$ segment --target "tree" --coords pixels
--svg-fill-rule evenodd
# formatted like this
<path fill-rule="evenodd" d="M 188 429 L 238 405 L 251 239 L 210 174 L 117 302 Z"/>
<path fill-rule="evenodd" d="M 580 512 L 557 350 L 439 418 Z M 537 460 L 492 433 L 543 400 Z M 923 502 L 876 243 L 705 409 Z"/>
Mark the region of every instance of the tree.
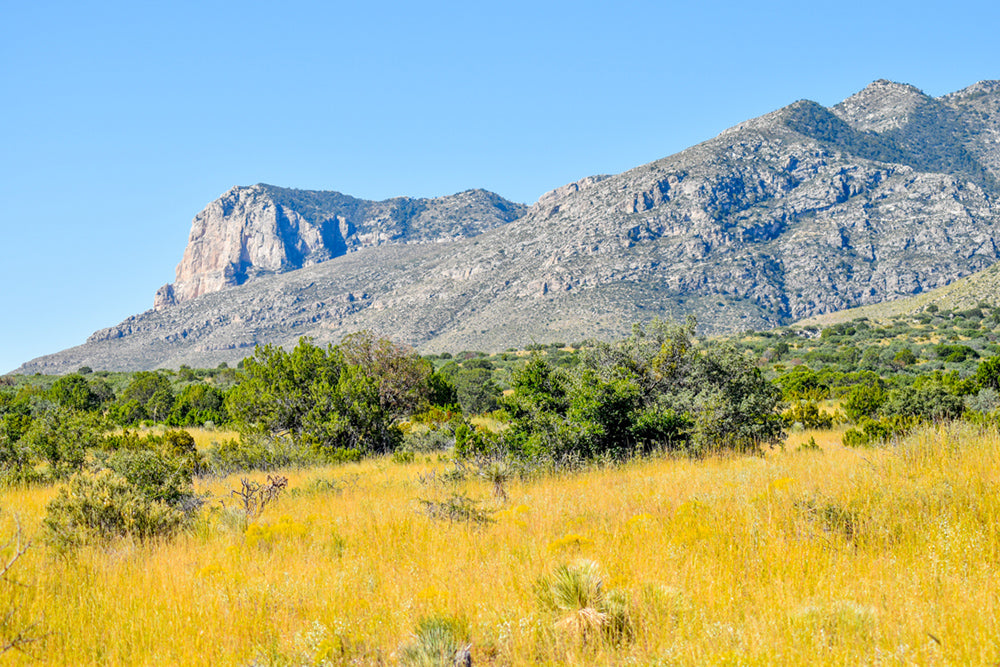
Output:
<path fill-rule="evenodd" d="M 975 381 L 980 388 L 988 388 L 1000 391 L 1000 355 L 985 359 L 978 366 L 975 376 Z"/>
<path fill-rule="evenodd" d="M 345 337 L 338 346 L 346 365 L 357 368 L 360 375 L 374 383 L 377 388 L 379 408 L 392 418 L 397 419 L 414 411 L 427 402 L 429 394 L 429 378 L 433 371 L 432 364 L 418 355 L 410 348 L 397 344 L 386 338 L 377 337 L 370 331 L 361 331 Z"/>
<path fill-rule="evenodd" d="M 34 420 L 22 439 L 24 445 L 35 458 L 47 464 L 49 477 L 56 479 L 64 477 L 82 468 L 85 462 L 87 449 L 96 448 L 105 429 L 100 417 L 90 413 L 85 413 L 64 408 L 54 408 L 46 411 Z"/>
<path fill-rule="evenodd" d="M 453 381 L 458 402 L 465 413 L 481 414 L 496 409 L 501 391 L 494 381 L 492 371 L 484 368 L 462 368 L 453 375 Z"/>
<path fill-rule="evenodd" d="M 765 379 L 751 359 L 729 343 L 710 347 L 704 355 L 699 357 L 693 384 L 700 388 L 695 398 L 696 424 L 691 438 L 698 450 L 717 449 L 729 449 L 755 453 L 764 445 L 772 445 L 780 441 L 784 435 L 782 419 L 777 411 L 781 398 L 779 390 Z"/>
<path fill-rule="evenodd" d="M 100 399 L 93 391 L 88 381 L 80 374 L 72 374 L 60 378 L 55 381 L 49 391 L 50 397 L 61 406 L 76 410 L 87 411 L 96 409 L 100 404 Z"/>
<path fill-rule="evenodd" d="M 238 383 L 230 392 L 225 401 L 227 411 L 242 429 L 263 433 L 273 436 L 288 435 L 300 443 L 314 438 L 318 422 L 324 421 L 335 409 L 333 393 L 344 367 L 342 356 L 332 348 L 325 351 L 312 344 L 311 340 L 302 338 L 291 353 L 273 345 L 257 346 L 253 356 L 244 359 Z"/>
<path fill-rule="evenodd" d="M 324 449 L 356 449 L 363 452 L 384 452 L 394 450 L 403 436 L 397 425 L 399 419 L 425 405 L 430 392 L 431 365 L 407 348 L 365 332 L 346 337 L 340 345 L 321 349 L 304 337 L 290 353 L 273 346 L 258 347 L 253 356 L 245 360 L 238 385 L 230 391 L 224 406 L 243 431 L 275 436 L 288 435 L 296 444 Z"/>
<path fill-rule="evenodd" d="M 202 425 L 209 421 L 216 424 L 225 423 L 228 419 L 224 406 L 225 394 L 214 387 L 200 383 L 185 386 L 178 395 L 174 403 L 167 421 L 171 426 Z"/>
<path fill-rule="evenodd" d="M 865 418 L 873 418 L 885 403 L 886 395 L 879 382 L 868 384 L 855 385 L 841 402 L 841 407 L 848 418 L 857 425 Z"/>
<path fill-rule="evenodd" d="M 724 448 L 750 452 L 777 441 L 783 436 L 783 423 L 777 411 L 781 393 L 763 377 L 752 361 L 731 345 L 713 345 L 702 351 L 693 344 L 694 321 L 690 319 L 682 327 L 656 321 L 648 327 L 636 326 L 631 337 L 615 345 L 598 344 L 574 370 L 556 369 L 540 357 L 532 357 L 524 367 L 512 374 L 512 393 L 501 400 L 512 421 L 505 439 L 524 455 L 573 456 L 588 457 L 608 455 L 623 457 L 657 448 L 689 448 L 694 451 Z"/>
<path fill-rule="evenodd" d="M 121 393 L 111 411 L 112 417 L 121 424 L 128 425 L 147 418 L 157 421 L 166 419 L 173 405 L 174 397 L 169 379 L 158 372 L 141 371 L 135 373 L 131 381 Z"/>

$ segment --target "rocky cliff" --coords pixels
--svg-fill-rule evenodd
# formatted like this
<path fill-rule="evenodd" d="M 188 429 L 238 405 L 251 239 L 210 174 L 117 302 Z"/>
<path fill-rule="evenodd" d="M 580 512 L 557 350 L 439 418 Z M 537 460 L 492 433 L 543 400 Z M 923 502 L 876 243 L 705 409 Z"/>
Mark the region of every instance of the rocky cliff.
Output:
<path fill-rule="evenodd" d="M 923 292 L 993 264 L 1000 255 L 1000 82 L 984 82 L 936 99 L 908 85 L 879 80 L 832 109 L 804 100 L 737 126 L 680 153 L 617 175 L 586 178 L 546 194 L 516 221 L 485 225 L 447 242 L 374 245 L 379 233 L 366 226 L 359 250 L 306 267 L 308 257 L 327 257 L 305 223 L 288 224 L 284 254 L 264 252 L 233 274 L 248 276 L 244 285 L 180 300 L 175 282 L 175 306 L 145 313 L 94 335 L 85 345 L 26 364 L 21 371 L 58 372 L 85 364 L 97 368 L 142 368 L 235 362 L 259 343 L 291 344 L 304 334 L 326 343 L 366 327 L 427 350 L 498 349 L 533 342 L 622 336 L 635 321 L 697 314 L 703 333 L 718 333 L 768 327 L 835 310 Z M 226 257 L 243 257 L 246 234 L 240 231 Z M 206 277 L 221 265 L 204 261 Z"/>
<path fill-rule="evenodd" d="M 445 242 L 474 235 L 521 217 L 527 208 L 482 190 L 472 190 L 449 196 L 430 199 L 397 198 L 380 202 L 361 200 L 335 192 L 294 190 L 259 184 L 247 187 L 235 187 L 210 204 L 194 218 L 187 247 L 176 271 L 176 281 L 159 289 L 155 295 L 154 308 L 161 309 L 223 288 L 242 284 L 266 275 L 283 273 L 328 260 L 362 248 L 389 244 Z"/>

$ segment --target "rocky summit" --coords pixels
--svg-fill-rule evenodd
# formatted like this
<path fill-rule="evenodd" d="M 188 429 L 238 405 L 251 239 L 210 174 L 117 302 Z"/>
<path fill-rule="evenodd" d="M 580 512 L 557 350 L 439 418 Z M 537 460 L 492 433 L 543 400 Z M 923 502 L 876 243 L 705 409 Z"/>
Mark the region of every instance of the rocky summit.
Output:
<path fill-rule="evenodd" d="M 286 272 L 331 259 L 365 247 L 399 243 L 447 242 L 477 234 L 522 216 L 527 208 L 482 190 L 472 190 L 451 196 L 428 199 L 397 198 L 381 202 L 361 200 L 335 192 L 304 191 L 259 184 L 248 187 L 235 187 L 210 204 L 194 218 L 188 244 L 176 272 L 176 282 L 159 288 L 154 299 L 154 309 L 160 309 L 224 288 L 239 285 L 262 276 Z"/>
<path fill-rule="evenodd" d="M 882 80 L 830 108 L 805 100 L 745 122 L 685 151 L 614 176 L 591 176 L 548 193 L 528 209 L 481 190 L 430 200 L 399 199 L 375 203 L 326 192 L 305 192 L 260 185 L 232 190 L 196 216 L 175 284 L 160 289 L 153 309 L 93 335 L 84 345 L 29 362 L 19 372 L 63 372 L 80 367 L 132 369 L 236 362 L 260 343 L 293 344 L 301 335 L 332 343 L 351 331 L 368 328 L 428 351 L 493 350 L 530 343 L 616 337 L 626 334 L 633 322 L 695 314 L 704 333 L 720 333 L 785 324 L 805 317 L 924 292 L 989 266 L 1000 257 L 1000 82 L 985 81 L 936 99 L 914 87 Z"/>

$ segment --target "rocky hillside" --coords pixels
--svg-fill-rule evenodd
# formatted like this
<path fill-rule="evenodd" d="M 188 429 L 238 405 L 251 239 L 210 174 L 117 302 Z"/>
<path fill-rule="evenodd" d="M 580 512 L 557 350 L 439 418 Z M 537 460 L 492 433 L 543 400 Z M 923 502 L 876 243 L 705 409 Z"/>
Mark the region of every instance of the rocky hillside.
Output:
<path fill-rule="evenodd" d="M 227 287 L 243 284 L 262 276 L 283 273 L 328 260 L 365 247 L 402 243 L 446 242 L 474 235 L 521 217 L 527 208 L 482 190 L 471 190 L 450 196 L 427 199 L 396 198 L 380 202 L 361 200 L 335 192 L 295 190 L 260 184 L 247 187 L 235 187 L 210 204 L 194 218 L 187 247 L 176 271 L 176 282 L 159 288 L 153 304 L 157 310 Z"/>
<path fill-rule="evenodd" d="M 820 314 L 927 291 L 993 264 L 1000 256 L 1000 82 L 984 82 L 936 99 L 911 86 L 879 80 L 831 109 L 805 100 L 731 128 L 717 137 L 672 156 L 614 176 L 590 177 L 546 194 L 520 218 L 506 224 L 482 224 L 453 241 L 369 247 L 290 272 L 277 272 L 307 263 L 254 260 L 245 285 L 181 300 L 181 276 L 174 287 L 174 305 L 139 315 L 95 335 L 85 345 L 26 364 L 21 371 L 59 372 L 85 364 L 98 368 L 140 368 L 232 362 L 246 355 L 257 342 L 291 343 L 304 334 L 326 343 L 359 328 L 371 328 L 429 351 L 471 349 L 495 350 L 524 343 L 624 335 L 634 321 L 696 313 L 705 333 L 769 327 Z M 309 248 L 299 227 L 289 246 Z"/>
<path fill-rule="evenodd" d="M 801 327 L 816 326 L 825 327 L 862 318 L 877 321 L 882 321 L 902 317 L 916 317 L 926 312 L 951 311 L 955 312 L 971 310 L 984 305 L 995 307 L 1000 305 L 1000 262 L 986 269 L 939 288 L 917 295 L 815 316 L 800 321 L 794 324 Z"/>

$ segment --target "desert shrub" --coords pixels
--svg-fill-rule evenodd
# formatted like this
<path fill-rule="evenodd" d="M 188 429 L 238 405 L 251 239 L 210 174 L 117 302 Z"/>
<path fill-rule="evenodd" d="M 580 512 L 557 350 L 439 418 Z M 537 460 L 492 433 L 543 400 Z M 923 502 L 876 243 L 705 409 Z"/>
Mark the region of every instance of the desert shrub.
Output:
<path fill-rule="evenodd" d="M 72 374 L 57 379 L 50 388 L 49 394 L 53 401 L 66 408 L 82 411 L 96 410 L 102 403 L 102 396 L 93 389 L 90 382 L 80 374 Z"/>
<path fill-rule="evenodd" d="M 161 421 L 167 418 L 174 405 L 174 395 L 168 378 L 160 372 L 141 371 L 134 374 L 131 381 L 122 392 L 109 410 L 109 416 L 115 421 L 123 425 L 131 425 L 143 420 Z"/>
<path fill-rule="evenodd" d="M 42 474 L 45 478 L 56 480 L 65 478 L 82 468 L 85 462 L 87 451 L 99 445 L 103 432 L 104 424 L 99 415 L 62 408 L 53 408 L 43 412 L 38 418 L 34 419 L 22 438 L 22 444 L 35 460 L 44 465 Z"/>
<path fill-rule="evenodd" d="M 889 392 L 881 409 L 882 414 L 890 417 L 894 416 L 911 417 L 930 421 L 948 419 L 954 419 L 960 417 L 964 408 L 962 397 L 949 392 L 942 384 L 935 382 L 896 388 Z"/>
<path fill-rule="evenodd" d="M 245 478 L 241 478 L 241 488 L 231 490 L 230 495 L 237 500 L 237 510 L 242 513 L 243 523 L 247 524 L 258 517 L 266 507 L 277 500 L 288 487 L 288 478 L 283 476 L 276 476 L 268 475 L 265 483 L 259 482 Z"/>
<path fill-rule="evenodd" d="M 453 667 L 457 665 L 471 665 L 468 623 L 463 620 L 452 617 L 435 615 L 421 619 L 418 623 L 411 641 L 400 648 L 399 655 L 399 664 L 408 667 Z"/>
<path fill-rule="evenodd" d="M 163 437 L 155 433 L 144 433 L 126 428 L 118 432 L 114 432 L 103 435 L 98 444 L 100 449 L 111 452 L 122 450 L 135 451 L 146 449 L 160 449 L 163 445 Z"/>
<path fill-rule="evenodd" d="M 798 446 L 796 449 L 797 452 L 815 452 L 822 453 L 823 451 L 821 447 L 816 443 L 815 437 L 810 437 L 808 441 Z"/>
<path fill-rule="evenodd" d="M 47 540 L 56 550 L 65 551 L 85 544 L 106 542 L 114 538 L 126 536 L 142 540 L 157 537 L 170 536 L 189 523 L 193 509 L 180 503 L 174 504 L 153 498 L 121 474 L 111 469 L 106 469 L 93 473 L 76 474 L 48 506 L 44 524 Z"/>
<path fill-rule="evenodd" d="M 965 408 L 968 410 L 985 414 L 992 413 L 1000 404 L 1000 394 L 997 390 L 990 387 L 983 387 L 977 394 L 966 396 L 964 399 Z"/>
<path fill-rule="evenodd" d="M 776 379 L 775 383 L 781 388 L 785 400 L 821 400 L 829 396 L 830 389 L 817 372 L 805 365 L 799 365 Z"/>
<path fill-rule="evenodd" d="M 394 463 L 401 464 L 409 464 L 414 462 L 415 458 L 414 452 L 403 448 L 399 448 L 392 453 L 391 458 Z"/>
<path fill-rule="evenodd" d="M 241 437 L 212 443 L 207 453 L 207 468 L 215 474 L 222 475 L 250 471 L 269 471 L 318 458 L 310 455 L 300 447 L 295 446 L 290 440 L 251 434 L 245 434 Z"/>
<path fill-rule="evenodd" d="M 458 402 L 465 413 L 480 414 L 494 410 L 498 405 L 498 399 L 501 393 L 499 388 L 493 380 L 492 364 L 485 360 L 472 359 L 464 363 L 462 368 L 455 373 L 452 378 Z M 478 361 L 479 365 L 471 366 Z"/>
<path fill-rule="evenodd" d="M 165 503 L 172 506 L 178 506 L 190 501 L 192 497 L 191 485 L 192 481 L 192 472 L 184 456 L 175 457 L 151 450 L 121 450 L 100 461 L 101 466 L 119 475 L 143 496 L 151 500 Z"/>
<path fill-rule="evenodd" d="M 544 612 L 551 616 L 554 630 L 561 635 L 580 642 L 604 641 L 617 642 L 628 639 L 632 636 L 633 628 L 628 597 L 623 591 L 606 591 L 599 566 L 594 561 L 582 560 L 572 565 L 560 565 L 549 575 L 543 577 L 536 582 L 535 589 L 539 605 Z"/>
<path fill-rule="evenodd" d="M 788 410 L 782 413 L 782 417 L 787 425 L 791 426 L 796 423 L 800 423 L 804 428 L 813 429 L 829 429 L 833 427 L 834 423 L 834 419 L 832 415 L 820 410 L 815 401 L 796 401 Z"/>
<path fill-rule="evenodd" d="M 419 499 L 422 512 L 429 518 L 448 521 L 454 523 L 488 524 L 492 522 L 493 510 L 482 507 L 481 502 L 464 494 L 455 492 L 441 502 L 428 499 Z"/>
<path fill-rule="evenodd" d="M 847 430 L 842 437 L 842 445 L 850 447 L 881 446 L 907 433 L 920 423 L 920 420 L 913 417 L 898 416 L 875 419 L 863 418 L 857 428 Z"/>
<path fill-rule="evenodd" d="M 886 401 L 886 393 L 877 382 L 869 384 L 860 384 L 851 389 L 841 402 L 841 407 L 848 419 L 856 424 L 865 418 L 870 418 L 876 415 Z"/>
<path fill-rule="evenodd" d="M 455 444 L 455 435 L 452 429 L 446 424 L 438 427 L 412 428 L 404 434 L 402 448 L 414 452 L 424 453 L 449 449 Z"/>
<path fill-rule="evenodd" d="M 239 384 L 229 392 L 224 405 L 244 435 L 288 437 L 301 448 L 334 448 L 357 449 L 367 453 L 390 453 L 400 444 L 402 437 L 397 421 L 426 405 L 430 391 L 431 364 L 408 349 L 365 331 L 345 337 L 340 345 L 322 349 L 303 338 L 290 353 L 271 345 L 257 348 L 254 355 L 245 361 Z"/>
<path fill-rule="evenodd" d="M 228 422 L 228 415 L 224 406 L 225 394 L 217 388 L 205 384 L 200 383 L 188 385 L 182 389 L 174 402 L 170 412 L 166 419 L 167 423 L 173 426 L 200 426 L 208 422 L 222 424 Z"/>
<path fill-rule="evenodd" d="M 0 484 L 29 483 L 38 480 L 38 474 L 35 470 L 32 456 L 26 444 L 21 441 L 20 436 L 27 429 L 31 422 L 30 417 L 12 414 L 8 414 L 0 418 Z"/>
<path fill-rule="evenodd" d="M 984 388 L 989 388 L 995 390 L 1000 391 L 1000 356 L 993 356 L 981 362 L 978 367 L 975 376 L 975 380 L 979 387 Z"/>
<path fill-rule="evenodd" d="M 969 359 L 979 358 L 979 353 L 967 345 L 952 345 L 943 344 L 934 346 L 934 351 L 938 358 L 942 359 L 947 362 L 956 363 L 961 363 Z"/>

